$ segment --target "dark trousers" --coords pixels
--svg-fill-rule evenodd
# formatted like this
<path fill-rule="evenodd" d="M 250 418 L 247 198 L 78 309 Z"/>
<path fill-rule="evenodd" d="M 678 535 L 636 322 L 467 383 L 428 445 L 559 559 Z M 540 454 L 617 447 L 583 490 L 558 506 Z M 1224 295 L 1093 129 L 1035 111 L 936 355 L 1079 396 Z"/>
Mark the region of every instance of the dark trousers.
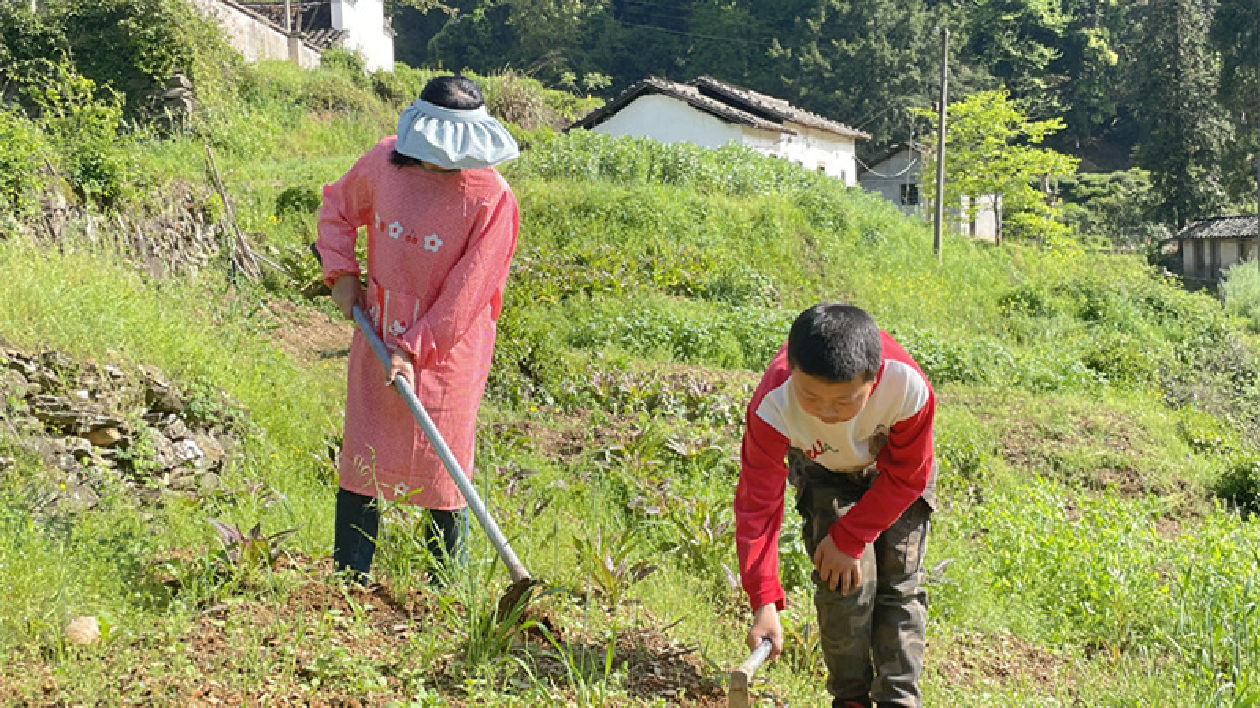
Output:
<path fill-rule="evenodd" d="M 375 498 L 339 489 L 335 508 L 333 561 L 336 572 L 351 572 L 355 580 L 362 581 L 370 569 L 376 546 L 380 522 L 380 511 Z M 432 522 L 424 525 L 425 544 L 432 557 L 440 561 L 450 558 L 455 558 L 467 526 L 466 509 L 453 510 L 427 510 Z"/>
<path fill-rule="evenodd" d="M 849 704 L 917 708 L 922 705 L 918 685 L 926 642 L 927 594 L 922 585 L 924 577 L 923 563 L 935 494 L 935 470 L 928 490 L 864 551 L 861 558 L 862 583 L 847 596 L 829 588 L 814 570 L 815 598 L 824 660 L 828 669 L 828 688 L 838 706 Z M 836 473 L 812 462 L 797 449 L 789 453 L 790 478 L 797 491 L 797 507 L 803 518 L 803 541 L 811 557 L 834 523 L 861 498 L 874 478 L 874 471 Z"/>

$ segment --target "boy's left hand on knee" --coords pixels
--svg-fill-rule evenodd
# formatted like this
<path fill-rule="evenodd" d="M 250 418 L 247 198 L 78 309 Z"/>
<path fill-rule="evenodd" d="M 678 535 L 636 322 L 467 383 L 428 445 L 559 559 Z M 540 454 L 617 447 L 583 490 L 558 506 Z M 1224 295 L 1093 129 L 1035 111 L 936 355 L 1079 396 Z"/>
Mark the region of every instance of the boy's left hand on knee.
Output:
<path fill-rule="evenodd" d="M 821 578 L 828 586 L 833 591 L 839 588 L 842 595 L 847 595 L 858 587 L 861 583 L 860 560 L 839 550 L 829 534 L 818 544 L 813 557 L 813 562 Z"/>

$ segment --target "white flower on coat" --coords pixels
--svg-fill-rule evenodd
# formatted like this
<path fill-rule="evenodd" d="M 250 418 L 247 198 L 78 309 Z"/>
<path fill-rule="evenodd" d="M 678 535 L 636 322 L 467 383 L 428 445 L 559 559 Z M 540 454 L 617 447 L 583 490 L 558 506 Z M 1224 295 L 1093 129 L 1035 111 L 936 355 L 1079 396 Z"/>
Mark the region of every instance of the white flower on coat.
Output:
<path fill-rule="evenodd" d="M 369 307 L 368 316 L 375 327 L 379 328 L 380 324 L 380 310 L 378 305 L 374 304 Z"/>
<path fill-rule="evenodd" d="M 424 248 L 433 252 L 437 252 L 443 244 L 443 240 L 436 234 L 432 234 L 426 237 Z"/>
<path fill-rule="evenodd" d="M 388 230 L 389 236 L 394 239 L 398 239 L 403 233 L 403 226 L 398 221 L 394 221 L 389 225 Z"/>
<path fill-rule="evenodd" d="M 409 492 L 408 486 L 404 483 L 399 483 L 393 486 L 393 490 L 396 497 L 405 497 Z"/>
<path fill-rule="evenodd" d="M 378 231 L 383 231 L 385 227 L 384 221 L 379 214 L 375 214 L 375 226 Z"/>
<path fill-rule="evenodd" d="M 390 325 L 388 329 L 389 334 L 396 337 L 401 335 L 406 331 L 406 327 L 398 320 L 394 320 Z"/>

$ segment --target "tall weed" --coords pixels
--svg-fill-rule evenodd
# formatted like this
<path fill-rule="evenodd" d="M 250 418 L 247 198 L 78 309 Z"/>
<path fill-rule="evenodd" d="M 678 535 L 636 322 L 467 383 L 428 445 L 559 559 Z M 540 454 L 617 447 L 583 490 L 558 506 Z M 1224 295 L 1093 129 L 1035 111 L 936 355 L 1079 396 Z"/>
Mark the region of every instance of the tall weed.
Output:
<path fill-rule="evenodd" d="M 1219 287 L 1226 311 L 1231 315 L 1237 317 L 1245 323 L 1251 333 L 1260 333 L 1260 269 L 1255 259 L 1233 265 L 1225 270 Z"/>

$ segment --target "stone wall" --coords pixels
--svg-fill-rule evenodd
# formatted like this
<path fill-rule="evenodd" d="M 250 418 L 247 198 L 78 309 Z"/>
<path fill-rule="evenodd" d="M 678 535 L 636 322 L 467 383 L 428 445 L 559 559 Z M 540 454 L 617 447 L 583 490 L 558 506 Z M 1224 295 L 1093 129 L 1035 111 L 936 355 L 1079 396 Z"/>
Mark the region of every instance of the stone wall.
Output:
<path fill-rule="evenodd" d="M 185 392 L 154 366 L 128 371 L 118 365 L 81 362 L 59 351 L 30 353 L 0 347 L 0 470 L 1 476 L 21 467 L 40 464 L 52 474 L 28 476 L 31 484 L 46 487 L 37 495 L 44 504 L 70 510 L 92 509 L 109 490 L 120 490 L 138 497 L 142 503 L 158 503 L 167 495 L 209 495 L 219 490 L 221 471 L 236 455 L 248 417 L 242 407 L 222 391 Z"/>

